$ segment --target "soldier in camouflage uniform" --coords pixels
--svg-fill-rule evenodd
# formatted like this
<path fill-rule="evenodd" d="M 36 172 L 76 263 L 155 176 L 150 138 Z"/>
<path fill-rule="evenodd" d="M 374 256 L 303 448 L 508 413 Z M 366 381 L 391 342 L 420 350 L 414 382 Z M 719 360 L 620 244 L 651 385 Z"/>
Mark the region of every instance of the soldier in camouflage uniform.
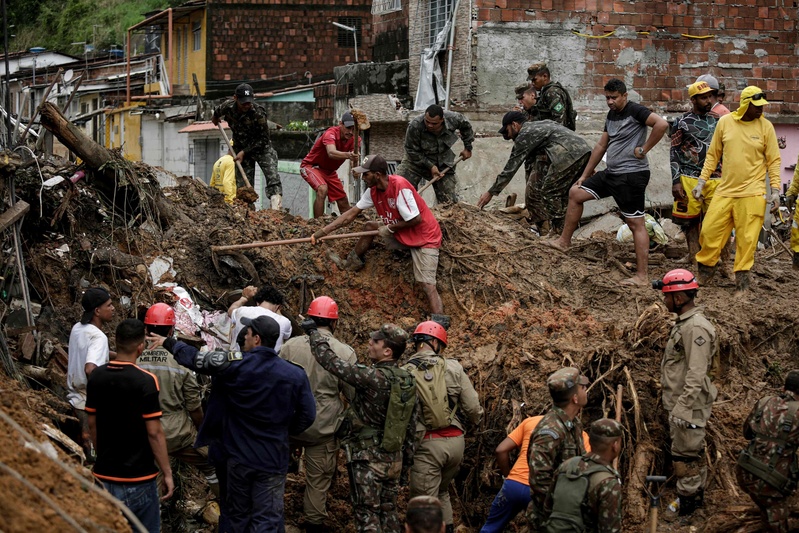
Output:
<path fill-rule="evenodd" d="M 619 473 L 612 466 L 613 461 L 619 456 L 622 446 L 623 426 L 615 420 L 604 418 L 592 423 L 589 432 L 589 440 L 592 451 L 563 462 L 556 472 L 552 487 L 545 504 L 545 512 L 549 519 L 544 530 L 562 531 L 557 526 L 571 523 L 581 519 L 587 533 L 622 533 L 622 491 Z M 576 475 L 589 478 L 587 487 L 575 484 Z"/>
<path fill-rule="evenodd" d="M 503 127 L 499 132 L 515 142 L 507 163 L 503 171 L 499 174 L 491 188 L 480 197 L 477 206 L 482 208 L 507 185 L 524 161 L 528 180 L 526 200 L 533 185 L 530 180 L 531 173 L 530 168 L 542 152 L 551 162 L 536 188 L 540 194 L 538 198 L 542 204 L 544 220 L 551 220 L 553 226 L 562 226 L 568 201 L 569 189 L 582 173 L 590 157 L 591 147 L 581 137 L 550 120 L 536 121 L 526 121 L 522 113 L 510 111 L 503 117 Z"/>
<path fill-rule="evenodd" d="M 588 380 L 577 368 L 567 367 L 559 370 L 548 377 L 547 384 L 554 404 L 531 434 L 528 450 L 529 480 L 531 499 L 527 514 L 531 531 L 539 531 L 546 517 L 544 507 L 547 495 L 549 493 L 555 472 L 562 462 L 585 453 L 582 437 L 582 424 L 578 417 L 580 412 L 587 402 L 587 390 Z"/>
<path fill-rule="evenodd" d="M 226 120 L 233 133 L 233 144 L 238 151 L 234 157 L 240 162 L 251 183 L 254 183 L 256 162 L 260 166 L 265 178 L 265 195 L 270 198 L 272 209 L 280 209 L 282 200 L 282 187 L 278 170 L 278 156 L 271 144 L 269 134 L 269 127 L 266 110 L 260 105 L 253 102 L 253 88 L 247 84 L 241 84 L 235 89 L 234 99 L 225 101 L 213 111 L 212 123 L 217 126 L 221 120 Z M 243 178 L 237 172 L 236 177 L 238 187 L 244 186 Z"/>
<path fill-rule="evenodd" d="M 667 273 L 661 281 L 653 284 L 664 293 L 664 301 L 668 311 L 678 316 L 667 343 L 661 369 L 662 403 L 668 414 L 671 441 L 671 450 L 677 493 L 680 498 L 679 515 L 684 516 L 692 514 L 695 509 L 702 506 L 707 474 L 704 458 L 706 425 L 711 413 L 711 407 L 718 393 L 712 381 L 718 370 L 719 362 L 719 343 L 714 326 L 705 317 L 701 308 L 696 306 L 694 302 L 699 286 L 693 274 L 685 269 L 676 269 Z"/>
<path fill-rule="evenodd" d="M 538 119 L 543 120 L 550 119 L 573 131 L 576 129 L 574 112 L 571 98 L 568 92 L 560 83 L 551 81 L 549 69 L 545 63 L 532 64 L 528 69 L 528 80 L 532 81 L 533 87 L 540 92 L 537 105 Z"/>
<path fill-rule="evenodd" d="M 388 452 L 381 445 L 386 419 L 391 416 L 388 405 L 391 399 L 392 383 L 382 369 L 398 370 L 397 363 L 405 349 L 409 336 L 404 330 L 393 324 L 386 324 L 370 335 L 368 357 L 374 363 L 371 367 L 346 362 L 338 357 L 331 348 L 326 337 L 319 333 L 313 320 L 307 318 L 301 325 L 309 336 L 312 352 L 319 364 L 332 374 L 356 389 L 351 405 L 351 430 L 348 439 L 348 465 L 355 486 L 350 486 L 357 531 L 392 533 L 400 531 L 401 524 L 396 507 L 399 484 L 407 482 L 415 445 L 415 430 L 419 408 L 414 386 L 412 393 L 413 410 L 404 433 L 404 442 L 401 450 Z"/>
<path fill-rule="evenodd" d="M 474 132 L 471 124 L 462 114 L 443 110 L 439 105 L 430 105 L 424 115 L 414 118 L 408 125 L 404 146 L 406 154 L 396 172 L 399 175 L 404 177 L 416 188 L 423 179 L 429 181 L 443 175 L 433 186 L 438 203 L 458 202 L 457 186 L 458 184 L 454 169 L 445 174 L 442 173 L 453 166 L 455 157 L 452 147 L 458 140 L 457 130 L 465 148 L 458 154 L 465 160 L 471 157 L 474 138 Z"/>
<path fill-rule="evenodd" d="M 783 533 L 790 530 L 788 521 L 791 509 L 789 498 L 795 491 L 799 477 L 799 466 L 796 453 L 799 445 L 799 419 L 796 415 L 799 408 L 799 371 L 791 371 L 787 375 L 783 392 L 779 395 L 766 397 L 760 400 L 752 410 L 743 427 L 744 437 L 750 441 L 749 446 L 740 455 L 736 469 L 736 476 L 740 487 L 747 492 L 761 511 L 768 531 Z"/>

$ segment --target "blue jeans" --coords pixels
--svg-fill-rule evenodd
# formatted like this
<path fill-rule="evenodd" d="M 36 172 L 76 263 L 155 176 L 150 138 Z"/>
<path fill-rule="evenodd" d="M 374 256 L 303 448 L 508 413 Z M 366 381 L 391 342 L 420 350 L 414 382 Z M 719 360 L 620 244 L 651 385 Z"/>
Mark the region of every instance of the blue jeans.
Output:
<path fill-rule="evenodd" d="M 142 523 L 149 533 L 160 533 L 160 506 L 158 490 L 156 480 L 152 480 L 138 483 L 118 483 L 102 480 L 103 485 L 112 495 L 123 503 Z"/>
<path fill-rule="evenodd" d="M 521 511 L 527 507 L 531 499 L 530 486 L 511 480 L 505 480 L 502 487 L 492 503 L 486 522 L 479 533 L 501 533 L 510 521 Z"/>
<path fill-rule="evenodd" d="M 268 473 L 254 469 L 229 458 L 227 472 L 227 496 L 226 507 L 230 531 L 237 533 L 285 533 L 284 514 L 284 492 L 286 475 Z"/>

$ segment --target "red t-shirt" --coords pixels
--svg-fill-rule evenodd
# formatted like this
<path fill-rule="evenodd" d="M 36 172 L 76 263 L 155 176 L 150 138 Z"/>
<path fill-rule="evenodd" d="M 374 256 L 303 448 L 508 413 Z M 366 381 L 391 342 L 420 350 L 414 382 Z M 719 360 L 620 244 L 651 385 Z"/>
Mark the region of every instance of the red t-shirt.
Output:
<path fill-rule="evenodd" d="M 334 126 L 329 128 L 317 139 L 312 148 L 302 161 L 303 165 L 317 166 L 321 169 L 330 172 L 336 171 L 344 161 L 330 158 L 327 153 L 326 145 L 334 145 L 336 150 L 343 152 L 348 152 L 353 150 L 354 146 L 354 136 L 346 141 L 341 138 L 340 126 Z"/>
<path fill-rule="evenodd" d="M 388 186 L 385 191 L 381 191 L 374 187 L 367 189 L 355 207 L 363 210 L 374 207 L 384 224 L 388 225 L 401 221 L 408 221 L 421 214 L 421 223 L 409 228 L 404 228 L 396 231 L 394 235 L 397 241 L 408 247 L 415 248 L 440 248 L 442 240 L 442 234 L 438 223 L 429 208 L 413 186 L 404 177 L 397 175 L 388 175 Z"/>

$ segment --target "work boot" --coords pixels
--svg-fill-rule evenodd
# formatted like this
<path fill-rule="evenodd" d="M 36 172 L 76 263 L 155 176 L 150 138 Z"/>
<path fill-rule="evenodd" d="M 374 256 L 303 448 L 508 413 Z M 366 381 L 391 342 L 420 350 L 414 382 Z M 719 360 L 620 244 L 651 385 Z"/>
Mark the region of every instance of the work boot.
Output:
<path fill-rule="evenodd" d="M 736 293 L 741 293 L 749 290 L 750 286 L 750 280 L 749 271 L 736 271 L 735 274 L 736 289 Z"/>
<path fill-rule="evenodd" d="M 306 523 L 303 530 L 307 533 L 327 533 L 333 530 L 322 524 Z"/>
<path fill-rule="evenodd" d="M 549 234 L 551 227 L 550 221 L 548 220 L 539 222 L 536 224 L 538 232 L 541 237 L 545 237 Z"/>
<path fill-rule="evenodd" d="M 687 516 L 693 514 L 696 509 L 703 507 L 704 501 L 704 492 L 701 488 L 697 493 L 689 496 L 680 496 L 679 517 Z"/>
<path fill-rule="evenodd" d="M 451 320 L 449 315 L 439 314 L 431 314 L 430 319 L 435 322 L 442 326 L 446 330 L 448 330 L 451 324 Z"/>
<path fill-rule="evenodd" d="M 278 194 L 275 194 L 270 197 L 271 207 L 272 210 L 281 210 L 282 206 L 282 195 Z"/>
<path fill-rule="evenodd" d="M 715 274 L 716 270 L 716 266 L 708 266 L 698 262 L 698 282 L 700 286 L 704 286 L 709 284 L 712 280 Z"/>
<path fill-rule="evenodd" d="M 793 269 L 795 270 L 799 270 L 799 252 L 794 252 L 793 258 L 792 261 Z"/>
<path fill-rule="evenodd" d="M 365 264 L 363 260 L 356 254 L 355 250 L 351 250 L 346 259 L 340 266 L 344 269 L 354 271 L 359 271 L 363 268 Z"/>
<path fill-rule="evenodd" d="M 445 533 L 454 533 L 454 524 L 447 524 L 445 527 Z"/>

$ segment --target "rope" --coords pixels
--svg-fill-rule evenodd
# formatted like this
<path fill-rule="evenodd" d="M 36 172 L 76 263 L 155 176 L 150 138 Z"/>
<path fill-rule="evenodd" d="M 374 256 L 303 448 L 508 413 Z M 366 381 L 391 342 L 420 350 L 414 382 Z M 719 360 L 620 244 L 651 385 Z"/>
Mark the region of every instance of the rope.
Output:
<path fill-rule="evenodd" d="M 614 35 L 616 30 L 607 33 L 602 35 L 594 35 L 582 33 L 575 30 L 571 30 L 572 34 L 582 37 L 587 38 L 599 39 L 608 38 Z M 681 37 L 689 39 L 703 40 L 708 39 L 715 38 L 715 34 L 703 35 L 694 35 L 682 33 Z M 652 33 L 648 31 L 640 31 L 635 33 L 639 35 L 644 35 L 648 36 Z"/>

